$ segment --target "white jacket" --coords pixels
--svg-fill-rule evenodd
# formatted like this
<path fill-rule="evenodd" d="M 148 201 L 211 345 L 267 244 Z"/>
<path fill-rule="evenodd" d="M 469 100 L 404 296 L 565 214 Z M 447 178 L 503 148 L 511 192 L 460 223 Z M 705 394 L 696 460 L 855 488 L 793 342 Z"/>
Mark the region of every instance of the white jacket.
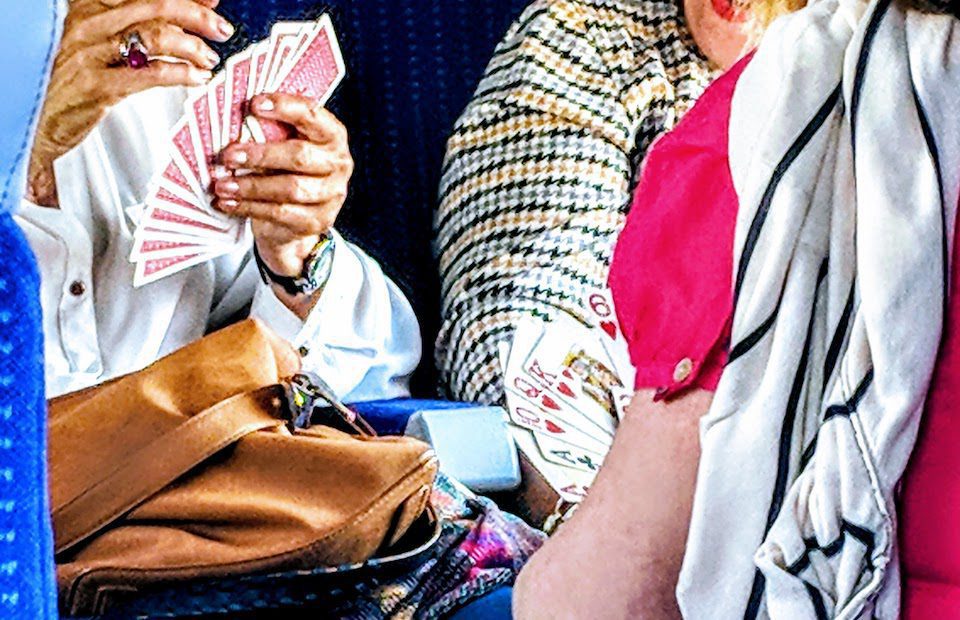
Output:
<path fill-rule="evenodd" d="M 168 158 L 169 130 L 181 115 L 186 92 L 183 88 L 159 88 L 124 99 L 79 145 L 54 162 L 60 210 L 23 203 L 17 219 L 36 255 L 42 282 L 41 298 L 44 315 L 46 379 L 49 397 L 76 390 L 141 368 L 247 312 L 305 351 L 304 367 L 316 372 L 347 402 L 408 395 L 408 378 L 419 361 L 421 349 L 419 325 L 408 301 L 373 259 L 338 236 L 330 279 L 306 321 L 302 321 L 282 304 L 261 280 L 249 247 L 138 288 L 132 287 L 134 265 L 128 261 L 133 241 L 133 232 L 151 176 Z"/>
<path fill-rule="evenodd" d="M 738 83 L 732 104 L 729 161 L 740 203 L 735 244 L 735 309 L 732 343 L 757 340 L 745 354 L 730 360 L 701 429 L 702 454 L 687 552 L 678 588 L 680 606 L 687 619 L 897 618 L 899 610 L 895 493 L 915 440 L 941 336 L 960 178 L 960 112 L 954 104 L 960 94 L 960 32 L 956 19 L 907 10 L 889 1 L 821 0 L 773 25 Z"/>

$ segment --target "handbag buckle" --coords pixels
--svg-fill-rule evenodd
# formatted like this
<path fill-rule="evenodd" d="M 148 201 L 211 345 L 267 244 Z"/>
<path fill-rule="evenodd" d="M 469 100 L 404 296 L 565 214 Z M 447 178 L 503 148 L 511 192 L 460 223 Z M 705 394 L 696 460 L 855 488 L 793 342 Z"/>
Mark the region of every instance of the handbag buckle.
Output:
<path fill-rule="evenodd" d="M 331 411 L 335 414 L 336 420 L 356 434 L 375 436 L 376 434 L 372 427 L 355 412 L 348 408 L 339 398 L 329 385 L 313 372 L 304 371 L 293 376 L 286 385 L 286 401 L 291 431 L 310 428 L 313 422 L 313 416 L 318 410 Z"/>

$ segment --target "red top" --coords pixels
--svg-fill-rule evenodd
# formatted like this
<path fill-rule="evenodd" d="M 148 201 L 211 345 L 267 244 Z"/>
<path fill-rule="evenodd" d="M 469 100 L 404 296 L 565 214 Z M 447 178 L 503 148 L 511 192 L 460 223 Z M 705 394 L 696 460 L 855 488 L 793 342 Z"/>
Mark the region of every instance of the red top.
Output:
<path fill-rule="evenodd" d="M 749 61 L 748 56 L 713 83 L 672 132 L 663 136 L 648 153 L 627 221 L 614 252 L 609 279 L 619 318 L 636 372 L 636 386 L 657 387 L 660 396 L 669 396 L 693 385 L 714 391 L 726 361 L 733 299 L 733 244 L 738 204 L 727 160 L 728 128 L 731 101 L 738 78 Z"/>
<path fill-rule="evenodd" d="M 715 391 L 729 348 L 729 320 L 732 314 L 733 245 L 738 204 L 728 164 L 728 128 L 733 91 L 749 56 L 712 84 L 674 130 L 659 141 L 648 154 L 630 212 L 615 251 L 609 281 L 632 361 L 637 368 L 636 387 L 656 388 L 662 398 L 692 386 Z M 956 250 L 946 330 L 921 429 L 921 436 L 907 473 L 903 490 L 900 533 L 904 587 L 903 619 L 960 619 L 960 414 L 953 411 L 960 399 L 960 270 L 960 250 Z"/>

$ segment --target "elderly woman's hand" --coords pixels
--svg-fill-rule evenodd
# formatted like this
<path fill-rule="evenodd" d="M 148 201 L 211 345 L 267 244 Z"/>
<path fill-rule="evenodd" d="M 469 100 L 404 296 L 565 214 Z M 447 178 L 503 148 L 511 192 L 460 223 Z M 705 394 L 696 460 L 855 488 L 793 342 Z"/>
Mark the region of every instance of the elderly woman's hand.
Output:
<path fill-rule="evenodd" d="M 295 134 L 288 140 L 264 144 L 246 143 L 229 145 L 222 154 L 222 162 L 231 174 L 215 182 L 216 208 L 231 215 L 250 218 L 259 254 L 269 268 L 280 275 L 293 276 L 302 274 L 303 262 L 321 237 L 331 229 L 344 202 L 353 168 L 345 127 L 322 106 L 306 98 L 282 93 L 256 96 L 252 102 L 252 112 L 258 117 L 286 123 L 295 129 Z M 249 170 L 253 173 L 235 176 L 232 171 Z"/>
<path fill-rule="evenodd" d="M 28 197 L 39 204 L 57 206 L 53 172 L 53 161 L 78 144 L 100 120 L 110 106 L 130 95 L 156 86 L 199 85 L 211 78 L 211 70 L 220 60 L 202 39 L 225 41 L 232 35 L 234 28 L 212 10 L 220 0 L 72 0 L 65 22 L 63 38 L 55 60 L 32 154 L 28 182 Z M 121 47 L 132 32 L 138 34 L 151 59 L 147 65 L 136 69 L 126 65 L 121 56 Z"/>

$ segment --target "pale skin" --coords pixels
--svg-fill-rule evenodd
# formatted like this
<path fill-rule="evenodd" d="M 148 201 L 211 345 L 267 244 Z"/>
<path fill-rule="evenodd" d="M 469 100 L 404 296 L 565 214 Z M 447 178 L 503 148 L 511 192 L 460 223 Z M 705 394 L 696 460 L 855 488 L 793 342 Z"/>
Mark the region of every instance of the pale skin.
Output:
<path fill-rule="evenodd" d="M 227 41 L 235 28 L 215 12 L 219 0 L 71 0 L 39 123 L 28 172 L 28 199 L 42 206 L 59 209 L 53 166 L 55 160 L 80 143 L 114 104 L 133 94 L 158 86 L 197 86 L 207 83 L 219 58 L 205 41 Z M 214 207 L 228 214 L 251 219 L 254 238 L 261 257 L 273 272 L 294 277 L 303 272 L 303 263 L 320 238 L 331 229 L 344 202 L 353 167 L 345 128 L 332 114 L 310 100 L 292 95 L 271 94 L 256 97 L 251 103 L 252 114 L 289 124 L 294 130 L 289 140 L 268 144 L 231 144 L 221 154 L 225 171 L 216 182 Z M 175 63 L 153 58 L 146 68 L 135 70 L 119 62 L 119 46 L 126 33 L 137 31 L 151 55 L 177 59 Z M 272 286 L 277 298 L 303 320 L 323 291 L 308 295 L 287 295 L 280 286 Z M 252 171 L 240 178 L 232 173 L 240 168 Z"/>
<path fill-rule="evenodd" d="M 675 594 L 689 527 L 700 452 L 698 429 L 701 416 L 709 409 L 713 397 L 710 391 L 691 389 L 666 402 L 653 402 L 654 389 L 638 389 L 619 428 L 612 447 L 588 495 L 573 517 L 537 552 L 521 572 L 514 588 L 513 617 L 519 619 L 591 619 L 672 620 L 682 618 Z M 684 12 L 696 45 L 717 68 L 728 69 L 741 55 L 747 42 L 740 26 L 723 20 L 715 13 L 709 0 L 684 0 Z"/>

